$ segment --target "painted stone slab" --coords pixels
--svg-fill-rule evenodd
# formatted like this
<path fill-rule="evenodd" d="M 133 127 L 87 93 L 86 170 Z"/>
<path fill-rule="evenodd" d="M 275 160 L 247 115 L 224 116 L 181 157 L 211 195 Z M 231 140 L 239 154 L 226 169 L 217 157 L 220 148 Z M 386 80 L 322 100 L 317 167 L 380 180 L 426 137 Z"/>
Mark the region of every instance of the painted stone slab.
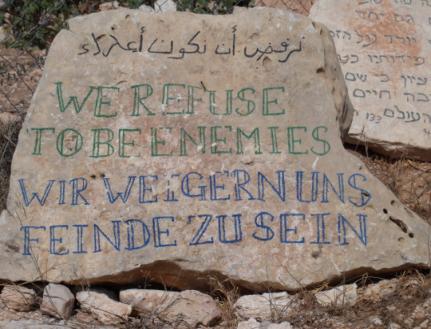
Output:
<path fill-rule="evenodd" d="M 431 70 L 431 1 L 423 0 L 358 0 L 352 1 L 320 0 L 312 7 L 310 18 L 325 24 L 331 31 L 348 88 L 351 101 L 356 111 L 349 134 L 353 142 L 359 142 L 390 155 L 400 157 L 406 156 L 427 160 L 431 160 L 431 78 L 430 74 Z"/>
<path fill-rule="evenodd" d="M 307 18 L 283 11 L 263 8 L 226 16 L 203 16 L 186 13 L 147 14 L 140 11 L 116 10 L 74 18 L 69 23 L 70 29 L 61 31 L 52 44 L 42 79 L 35 94 L 21 133 L 13 162 L 8 208 L 0 220 L 0 278 L 14 280 L 40 280 L 73 282 L 128 282 L 149 278 L 177 288 L 201 288 L 208 284 L 208 275 L 224 277 L 255 290 L 294 289 L 365 270 L 385 271 L 409 265 L 428 266 L 428 227 L 422 219 L 404 208 L 382 184 L 368 172 L 363 163 L 344 149 L 340 137 L 347 131 L 353 115 L 331 37 L 325 28 Z"/>

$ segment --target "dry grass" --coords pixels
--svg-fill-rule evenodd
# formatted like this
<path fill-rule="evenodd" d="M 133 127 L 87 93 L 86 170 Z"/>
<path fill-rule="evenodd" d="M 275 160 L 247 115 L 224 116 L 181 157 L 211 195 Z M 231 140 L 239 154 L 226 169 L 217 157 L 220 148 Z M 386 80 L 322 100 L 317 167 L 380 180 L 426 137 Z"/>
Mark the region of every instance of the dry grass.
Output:
<path fill-rule="evenodd" d="M 11 167 L 12 158 L 16 145 L 19 131 L 21 127 L 21 123 L 17 123 L 9 126 L 0 126 L 0 211 L 6 207 L 6 201 L 9 188 L 10 167 Z"/>
<path fill-rule="evenodd" d="M 431 163 L 405 159 L 392 160 L 371 152 L 352 151 L 367 165 L 369 170 L 389 188 L 399 198 L 401 202 L 414 211 L 431 224 Z"/>
<path fill-rule="evenodd" d="M 396 323 L 401 325 L 401 328 L 412 328 L 419 325 L 422 320 L 416 319 L 411 316 L 417 306 L 422 304 L 426 299 L 431 297 L 430 286 L 431 288 L 431 277 L 422 274 L 418 272 L 406 272 L 399 275 L 396 285 L 395 290 L 391 293 L 381 298 L 371 299 L 360 296 L 368 283 L 372 283 L 369 278 L 364 278 L 363 282 L 358 282 L 359 288 L 358 292 L 359 296 L 357 303 L 352 306 L 321 306 L 317 304 L 311 292 L 306 292 L 304 296 L 299 296 L 301 307 L 289 315 L 283 319 L 292 324 L 293 328 L 304 329 L 324 328 L 327 329 L 364 329 L 368 328 L 379 329 L 387 329 L 390 323 Z M 382 321 L 382 325 L 371 325 L 370 318 L 377 318 Z M 407 319 L 414 322 L 406 324 Z"/>
<path fill-rule="evenodd" d="M 0 113 L 9 113 L 18 115 L 23 119 L 31 100 L 31 98 L 41 75 L 41 66 L 44 60 L 44 51 L 33 51 L 35 52 L 5 48 L 0 46 Z M 19 131 L 21 127 L 21 123 L 4 125 L 0 119 L 0 212 L 5 206 L 9 185 L 10 167 L 14 150 L 16 146 Z"/>
<path fill-rule="evenodd" d="M 210 277 L 210 284 L 212 287 L 211 295 L 215 297 L 217 301 L 218 300 L 222 315 L 222 320 L 223 326 L 227 329 L 235 329 L 237 326 L 238 320 L 235 315 L 234 309 L 234 305 L 240 296 L 240 293 L 236 285 L 227 280 L 223 281 L 214 277 Z"/>

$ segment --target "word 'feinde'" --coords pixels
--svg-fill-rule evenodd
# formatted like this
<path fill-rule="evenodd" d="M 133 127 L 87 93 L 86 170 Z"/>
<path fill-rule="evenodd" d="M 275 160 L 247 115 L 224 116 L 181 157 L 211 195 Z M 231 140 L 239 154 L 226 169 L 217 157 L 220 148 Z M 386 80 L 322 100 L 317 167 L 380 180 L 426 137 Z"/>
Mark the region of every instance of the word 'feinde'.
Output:
<path fill-rule="evenodd" d="M 204 273 L 220 274 L 255 290 L 274 288 L 295 289 L 364 269 L 381 270 L 396 269 L 409 264 L 428 266 L 428 224 L 403 207 L 390 191 L 368 172 L 363 163 L 344 149 L 340 137 L 346 133 L 353 115 L 329 32 L 323 26 L 291 13 L 268 9 L 257 9 L 226 16 L 204 16 L 187 13 L 149 14 L 131 10 L 116 10 L 74 18 L 69 22 L 70 30 L 62 30 L 53 42 L 46 62 L 45 73 L 35 94 L 21 133 L 13 162 L 7 210 L 2 215 L 0 223 L 0 278 L 12 280 L 42 280 L 72 282 L 126 282 L 146 278 L 179 288 L 199 288 L 207 283 Z"/>

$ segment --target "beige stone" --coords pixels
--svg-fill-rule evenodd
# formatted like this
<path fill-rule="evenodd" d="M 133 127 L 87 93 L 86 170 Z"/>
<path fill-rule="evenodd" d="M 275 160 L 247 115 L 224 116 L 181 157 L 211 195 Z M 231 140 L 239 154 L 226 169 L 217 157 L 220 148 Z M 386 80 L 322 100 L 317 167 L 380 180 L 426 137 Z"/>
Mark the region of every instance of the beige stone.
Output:
<path fill-rule="evenodd" d="M 240 321 L 238 324 L 237 329 L 260 329 L 261 327 L 259 322 L 252 318 L 245 321 Z"/>
<path fill-rule="evenodd" d="M 0 328 L 5 329 L 73 329 L 73 327 L 65 325 L 48 324 L 41 321 L 35 320 L 23 319 L 21 320 L 4 320 L 0 321 Z"/>
<path fill-rule="evenodd" d="M 73 294 L 68 287 L 59 284 L 49 283 L 44 289 L 43 298 L 41 306 L 41 311 L 52 316 L 63 319 L 69 319 L 72 314 L 74 308 L 75 298 Z"/>
<path fill-rule="evenodd" d="M 154 9 L 156 13 L 173 12 L 175 12 L 177 9 L 177 4 L 172 0 L 157 0 L 154 4 Z"/>
<path fill-rule="evenodd" d="M 249 320 L 245 321 L 240 321 L 238 324 L 237 329 L 293 329 L 293 328 L 290 323 L 286 322 L 277 323 L 263 322 L 259 322 L 255 320 L 257 319 L 250 318 Z"/>
<path fill-rule="evenodd" d="M 178 289 L 210 289 L 214 278 L 233 282 L 255 291 L 296 290 L 325 281 L 362 273 L 395 270 L 412 265 L 426 268 L 429 264 L 429 225 L 402 205 L 390 191 L 370 173 L 359 159 L 345 150 L 341 138 L 349 127 L 353 113 L 330 35 L 323 26 L 291 12 L 268 8 L 254 8 L 239 14 L 214 16 L 180 12 L 148 14 L 138 10 L 117 9 L 74 18 L 69 21 L 69 30 L 62 30 L 52 43 L 41 79 L 21 131 L 13 160 L 7 209 L 0 219 L 0 278 L 25 281 L 40 280 L 78 284 L 103 282 L 128 283 L 150 279 Z"/>
<path fill-rule="evenodd" d="M 5 307 L 21 312 L 26 312 L 31 310 L 35 307 L 37 300 L 35 290 L 21 286 L 15 285 L 5 285 L 0 295 L 0 300 L 4 303 Z"/>
<path fill-rule="evenodd" d="M 155 290 L 149 289 L 128 289 L 120 292 L 120 301 L 126 304 L 131 305 L 134 310 L 140 313 L 149 314 L 159 314 L 175 302 L 180 296 L 180 292 L 168 291 Z"/>
<path fill-rule="evenodd" d="M 143 5 L 139 6 L 139 10 L 142 10 L 143 12 L 152 13 L 155 11 L 154 8 L 148 5 L 142 4 Z"/>
<path fill-rule="evenodd" d="M 246 11 L 250 9 L 248 7 L 238 6 L 234 6 L 232 12 L 232 14 L 238 14 L 246 12 Z"/>
<path fill-rule="evenodd" d="M 82 291 L 77 293 L 76 298 L 79 303 L 81 308 L 85 311 L 89 312 L 95 316 L 101 323 L 106 324 L 117 324 L 122 322 L 127 321 L 128 317 L 131 313 L 132 307 L 129 305 L 115 301 L 110 298 L 104 294 L 91 291 Z"/>
<path fill-rule="evenodd" d="M 120 301 L 127 304 L 132 305 L 134 310 L 146 316 L 153 316 L 176 327 L 196 328 L 199 325 L 209 326 L 216 323 L 221 317 L 221 312 L 217 304 L 210 296 L 196 291 L 188 290 L 179 292 L 139 289 L 128 289 L 120 292 Z"/>
<path fill-rule="evenodd" d="M 370 324 L 374 326 L 382 326 L 384 324 L 381 318 L 377 316 L 370 316 L 369 319 Z"/>
<path fill-rule="evenodd" d="M 262 321 L 265 320 L 273 320 L 279 318 L 279 315 L 284 314 L 289 314 L 294 306 L 296 305 L 296 299 L 285 292 L 279 293 L 268 293 L 261 295 L 247 295 L 240 297 L 234 306 L 235 313 L 239 319 L 246 320 L 252 318 Z"/>
<path fill-rule="evenodd" d="M 328 290 L 320 291 L 315 293 L 315 297 L 318 303 L 323 306 L 337 306 L 335 307 L 351 306 L 355 305 L 357 301 L 357 286 L 355 282 L 354 284 L 344 285 L 333 288 Z"/>
<path fill-rule="evenodd" d="M 267 7 L 278 8 L 286 10 L 291 10 L 293 11 L 307 16 L 315 0 L 255 0 L 255 5 L 258 6 L 263 6 Z"/>
<path fill-rule="evenodd" d="M 292 325 L 288 322 L 282 322 L 280 323 L 272 323 L 268 325 L 265 329 L 293 329 Z"/>
<path fill-rule="evenodd" d="M 99 5 L 99 9 L 100 11 L 104 11 L 116 9 L 120 8 L 119 2 L 117 1 L 109 1 L 111 2 L 106 2 L 102 3 Z"/>
<path fill-rule="evenodd" d="M 40 319 L 24 319 L 20 319 L 12 320 L 0 320 L 0 328 L 3 329 L 75 329 L 79 328 L 104 329 L 118 329 L 118 326 L 110 326 L 100 325 L 94 324 L 94 319 L 91 319 L 91 322 L 69 321 L 66 323 L 48 321 L 46 318 Z"/>
<path fill-rule="evenodd" d="M 431 69 L 431 46 L 429 42 L 431 5 L 430 1 L 394 1 L 390 0 L 374 1 L 360 1 L 318 0 L 311 10 L 310 17 L 326 25 L 331 31 L 348 88 L 351 101 L 356 111 L 349 132 L 350 142 L 356 144 L 361 143 L 368 147 L 393 157 L 411 157 L 431 161 L 431 113 L 429 104 L 431 100 L 431 84 L 426 73 Z"/>

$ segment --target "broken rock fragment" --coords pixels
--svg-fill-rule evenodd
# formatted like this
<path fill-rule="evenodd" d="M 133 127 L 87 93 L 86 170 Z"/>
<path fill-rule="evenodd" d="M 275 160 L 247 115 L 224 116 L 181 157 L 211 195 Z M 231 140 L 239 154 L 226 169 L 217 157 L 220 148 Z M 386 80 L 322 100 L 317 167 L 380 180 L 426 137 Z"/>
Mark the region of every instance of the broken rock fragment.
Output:
<path fill-rule="evenodd" d="M 37 302 L 37 298 L 36 293 L 33 289 L 22 286 L 16 285 L 5 285 L 0 295 L 0 299 L 6 307 L 16 311 L 23 312 L 27 312 L 32 310 L 35 306 Z"/>
<path fill-rule="evenodd" d="M 357 300 L 357 285 L 355 284 L 343 285 L 328 290 L 320 291 L 315 293 L 315 297 L 318 303 L 323 306 L 337 306 L 335 307 L 351 306 L 355 304 Z"/>
<path fill-rule="evenodd" d="M 42 303 L 40 308 L 42 312 L 58 318 L 65 319 L 69 319 L 72 314 L 74 307 L 75 302 L 75 298 L 73 294 L 68 287 L 63 285 L 51 283 L 46 286 L 44 290 Z"/>
<path fill-rule="evenodd" d="M 82 309 L 94 315 L 101 323 L 106 324 L 118 324 L 126 321 L 131 313 L 132 307 L 129 305 L 115 301 L 110 298 L 104 294 L 91 291 L 82 291 L 77 293 L 76 297 Z"/>

